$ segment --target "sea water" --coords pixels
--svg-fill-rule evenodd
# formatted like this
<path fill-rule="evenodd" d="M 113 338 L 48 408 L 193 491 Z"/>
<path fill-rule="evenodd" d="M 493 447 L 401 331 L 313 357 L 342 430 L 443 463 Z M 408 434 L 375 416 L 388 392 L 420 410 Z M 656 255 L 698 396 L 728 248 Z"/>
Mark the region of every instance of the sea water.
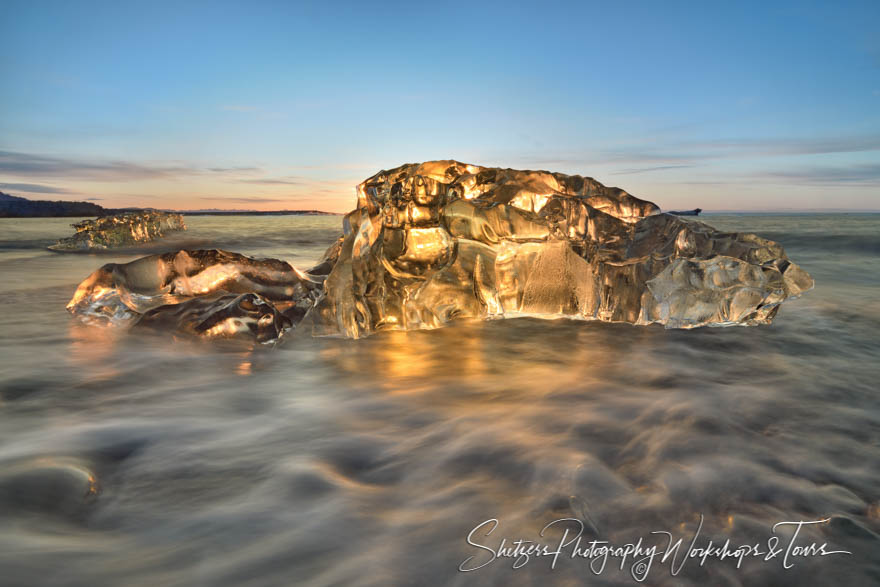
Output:
<path fill-rule="evenodd" d="M 106 262 L 126 262 L 148 252 L 213 247 L 284 260 L 306 270 L 341 232 L 340 216 L 186 217 L 190 229 L 140 253 L 60 254 L 46 250 L 76 219 L 0 219 L 0 585 L 494 585 L 569 584 L 732 585 L 877 584 L 880 580 L 880 254 L 880 214 L 708 215 L 701 219 L 721 230 L 753 232 L 781 243 L 790 257 L 816 279 L 816 289 L 782 307 L 771 326 L 681 330 L 590 322 L 521 319 L 459 324 L 436 331 L 382 333 L 363 340 L 295 336 L 274 347 L 127 332 L 83 325 L 63 308 L 80 280 Z"/>

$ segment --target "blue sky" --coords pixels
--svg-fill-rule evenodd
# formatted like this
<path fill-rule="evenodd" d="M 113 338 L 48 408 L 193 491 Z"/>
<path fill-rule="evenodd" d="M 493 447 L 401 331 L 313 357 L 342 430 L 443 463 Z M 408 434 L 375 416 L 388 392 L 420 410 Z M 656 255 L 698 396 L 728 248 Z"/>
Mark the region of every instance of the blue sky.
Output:
<path fill-rule="evenodd" d="M 344 212 L 354 204 L 354 185 L 379 170 L 408 162 L 447 158 L 483 165 L 545 169 L 591 176 L 667 208 L 766 210 L 805 209 L 880 209 L 880 2 L 584 2 L 496 3 L 96 2 L 1 1 L 0 12 L 0 190 L 34 198 L 93 199 L 106 206 L 134 205 L 181 208 L 319 208 Z"/>

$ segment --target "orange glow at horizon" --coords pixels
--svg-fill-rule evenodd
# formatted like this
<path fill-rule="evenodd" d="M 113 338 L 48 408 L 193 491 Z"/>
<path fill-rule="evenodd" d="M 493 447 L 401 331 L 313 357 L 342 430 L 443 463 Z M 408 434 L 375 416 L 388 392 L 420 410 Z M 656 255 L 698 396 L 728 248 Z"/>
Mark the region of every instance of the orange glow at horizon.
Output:
<path fill-rule="evenodd" d="M 210 210 L 246 210 L 250 211 L 315 210 L 336 213 L 345 213 L 356 207 L 356 186 L 364 177 L 354 176 L 348 179 L 299 178 L 295 180 L 257 180 L 256 184 L 240 178 L 187 176 L 183 177 L 103 181 L 69 178 L 57 179 L 41 184 L 58 190 L 58 193 L 34 193 L 4 187 L 1 191 L 32 200 L 89 201 L 106 208 L 122 208 L 131 207 L 165 209 L 181 211 Z M 15 181 L 15 177 L 3 177 L 7 181 Z"/>

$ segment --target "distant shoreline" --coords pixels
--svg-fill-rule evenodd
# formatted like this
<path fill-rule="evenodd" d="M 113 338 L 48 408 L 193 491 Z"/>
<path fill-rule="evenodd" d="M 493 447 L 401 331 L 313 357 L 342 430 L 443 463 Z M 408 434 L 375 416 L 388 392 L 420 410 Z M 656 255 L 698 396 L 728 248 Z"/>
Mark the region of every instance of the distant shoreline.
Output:
<path fill-rule="evenodd" d="M 257 216 L 276 215 L 339 215 L 339 213 L 327 212 L 316 210 L 274 210 L 270 211 L 246 210 L 205 209 L 185 211 L 154 208 L 133 207 L 117 208 L 106 208 L 92 202 L 78 201 L 66 201 L 30 200 L 26 198 L 0 192 L 0 218 L 64 218 L 101 217 L 136 212 L 155 211 L 175 213 L 189 216 L 206 215 L 226 216 L 231 215 L 252 215 Z"/>

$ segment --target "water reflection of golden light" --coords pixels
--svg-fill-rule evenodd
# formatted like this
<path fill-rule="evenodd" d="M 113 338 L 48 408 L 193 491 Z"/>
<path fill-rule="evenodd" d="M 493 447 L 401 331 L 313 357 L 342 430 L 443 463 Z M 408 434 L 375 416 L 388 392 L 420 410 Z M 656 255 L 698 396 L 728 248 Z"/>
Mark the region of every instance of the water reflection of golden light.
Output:
<path fill-rule="evenodd" d="M 430 331 L 387 331 L 377 334 L 368 344 L 360 345 L 329 341 L 321 352 L 345 376 L 392 393 L 415 395 L 425 390 L 438 388 L 438 382 L 480 390 L 491 394 L 507 394 L 507 382 L 516 381 L 516 389 L 527 389 L 531 400 L 562 391 L 588 388 L 602 381 L 604 370 L 614 363 L 615 349 L 592 343 L 589 329 L 568 325 L 568 334 L 564 340 L 541 340 L 542 335 L 553 331 L 536 324 L 527 324 L 511 339 L 510 326 L 478 321 L 470 322 L 462 321 L 449 328 Z M 531 353 L 532 360 L 521 360 L 526 353 Z M 578 340 L 577 331 L 583 334 L 584 341 Z"/>
<path fill-rule="evenodd" d="M 451 339 L 442 331 L 423 332 L 417 331 L 386 331 L 376 337 L 373 344 L 356 346 L 329 344 L 322 352 L 345 372 L 354 373 L 373 372 L 380 376 L 374 378 L 378 385 L 393 393 L 417 393 L 426 383 L 439 378 L 464 377 L 475 381 L 485 377 L 487 373 L 484 357 L 484 340 L 478 336 L 464 336 L 454 342 L 455 352 L 450 354 Z"/>
<path fill-rule="evenodd" d="M 80 483 L 79 489 L 83 489 L 82 498 L 97 496 L 100 491 L 100 483 L 95 473 L 85 463 L 73 458 L 45 456 L 31 459 L 6 467 L 7 472 L 18 473 L 33 471 L 53 472 L 66 478 L 71 481 L 75 481 Z M 56 476 L 54 481 L 58 482 L 59 478 Z"/>
<path fill-rule="evenodd" d="M 236 366 L 235 372 L 239 375 L 247 376 L 252 374 L 252 363 L 249 361 L 243 361 Z"/>
<path fill-rule="evenodd" d="M 114 366 L 112 359 L 117 352 L 117 343 L 119 338 L 125 334 L 119 328 L 106 324 L 85 324 L 77 320 L 71 320 L 69 331 L 71 342 L 69 349 L 69 357 L 72 362 L 87 369 L 94 378 L 101 379 L 110 379 L 122 373 Z"/>
<path fill-rule="evenodd" d="M 98 483 L 97 478 L 92 474 L 88 474 L 88 495 L 97 495 L 98 491 Z"/>

